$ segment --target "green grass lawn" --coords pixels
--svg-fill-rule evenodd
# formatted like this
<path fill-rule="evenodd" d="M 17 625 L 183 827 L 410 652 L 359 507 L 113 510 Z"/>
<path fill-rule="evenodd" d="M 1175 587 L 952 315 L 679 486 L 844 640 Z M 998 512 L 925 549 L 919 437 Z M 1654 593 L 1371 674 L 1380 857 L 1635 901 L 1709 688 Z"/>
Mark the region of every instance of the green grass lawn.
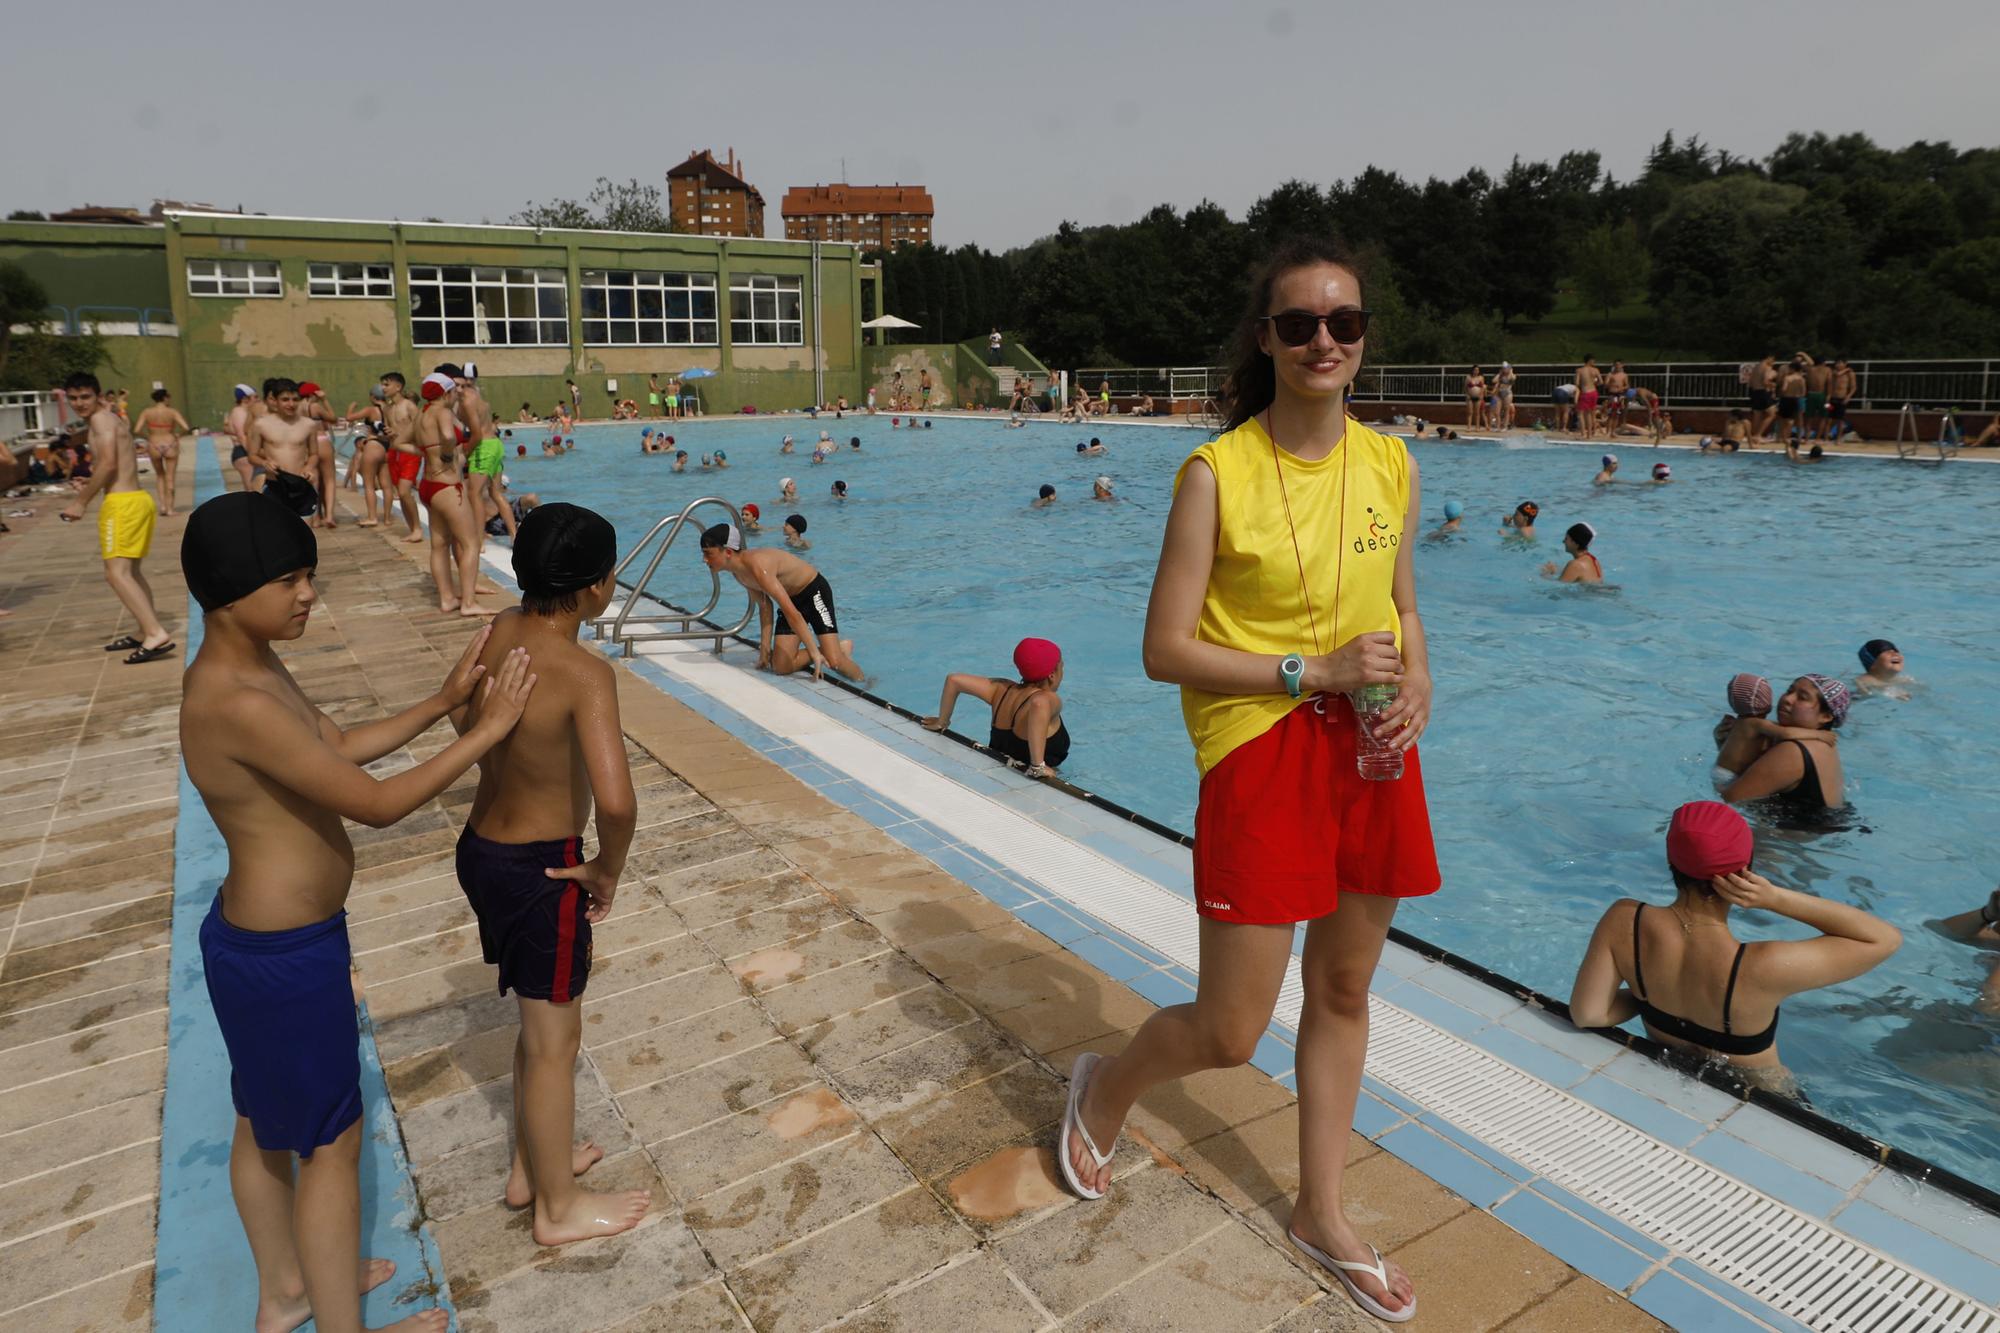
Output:
<path fill-rule="evenodd" d="M 1649 304 L 1642 299 L 1612 310 L 1607 317 L 1601 310 L 1583 308 L 1573 290 L 1560 290 L 1554 311 L 1536 324 L 1519 320 L 1503 340 L 1503 355 L 1515 364 L 1577 363 L 1585 353 L 1593 353 L 1601 364 L 1617 359 L 1638 362 L 1708 359 L 1693 351 L 1658 346 L 1653 333 L 1653 318 Z"/>

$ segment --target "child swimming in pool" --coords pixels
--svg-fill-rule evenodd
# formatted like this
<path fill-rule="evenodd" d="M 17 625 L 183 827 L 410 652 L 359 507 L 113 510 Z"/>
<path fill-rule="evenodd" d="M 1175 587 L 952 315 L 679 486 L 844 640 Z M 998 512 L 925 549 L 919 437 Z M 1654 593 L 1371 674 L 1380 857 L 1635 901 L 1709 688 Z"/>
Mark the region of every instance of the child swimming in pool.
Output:
<path fill-rule="evenodd" d="M 803 515 L 795 513 L 787 516 L 783 523 L 783 533 L 786 546 L 791 549 L 800 550 L 811 549 L 811 543 L 804 535 L 808 527 L 807 519 Z"/>
<path fill-rule="evenodd" d="M 1443 522 L 1428 535 L 1432 538 L 1437 539 L 1460 531 L 1465 506 L 1457 500 L 1445 501 L 1443 508 L 1445 517 Z"/>
<path fill-rule="evenodd" d="M 1857 651 L 1864 672 L 1853 682 L 1857 695 L 1882 694 L 1886 697 L 1902 700 L 1908 700 L 1910 678 L 1904 674 L 1905 658 L 1896 645 L 1885 639 L 1872 639 Z"/>

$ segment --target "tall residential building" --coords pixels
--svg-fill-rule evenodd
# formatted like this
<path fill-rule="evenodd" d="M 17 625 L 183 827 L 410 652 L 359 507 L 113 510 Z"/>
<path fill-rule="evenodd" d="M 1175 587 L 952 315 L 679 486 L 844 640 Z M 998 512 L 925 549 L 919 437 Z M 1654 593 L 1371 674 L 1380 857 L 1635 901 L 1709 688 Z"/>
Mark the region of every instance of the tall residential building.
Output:
<path fill-rule="evenodd" d="M 856 186 L 840 183 L 788 188 L 781 205 L 786 239 L 844 241 L 887 251 L 931 242 L 934 202 L 922 186 Z"/>
<path fill-rule="evenodd" d="M 680 233 L 758 237 L 765 236 L 764 198 L 758 190 L 742 178 L 743 167 L 730 147 L 726 161 L 718 161 L 708 149 L 697 151 L 667 173 L 669 212 L 673 229 Z"/>

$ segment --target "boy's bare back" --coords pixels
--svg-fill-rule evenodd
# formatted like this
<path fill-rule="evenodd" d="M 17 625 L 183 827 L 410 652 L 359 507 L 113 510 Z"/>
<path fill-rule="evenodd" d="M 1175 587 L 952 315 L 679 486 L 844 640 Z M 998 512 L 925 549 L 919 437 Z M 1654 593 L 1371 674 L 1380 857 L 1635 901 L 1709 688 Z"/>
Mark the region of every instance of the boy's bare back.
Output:
<path fill-rule="evenodd" d="M 612 769 L 627 772 L 613 667 L 601 655 L 575 642 L 572 632 L 514 608 L 496 618 L 481 660 L 491 673 L 510 649 L 523 646 L 533 658 L 540 683 L 514 731 L 479 762 L 480 784 L 467 822 L 479 836 L 501 843 L 537 842 L 581 835 L 592 813 L 592 758 L 608 778 Z M 468 720 L 477 721 L 476 702 Z"/>

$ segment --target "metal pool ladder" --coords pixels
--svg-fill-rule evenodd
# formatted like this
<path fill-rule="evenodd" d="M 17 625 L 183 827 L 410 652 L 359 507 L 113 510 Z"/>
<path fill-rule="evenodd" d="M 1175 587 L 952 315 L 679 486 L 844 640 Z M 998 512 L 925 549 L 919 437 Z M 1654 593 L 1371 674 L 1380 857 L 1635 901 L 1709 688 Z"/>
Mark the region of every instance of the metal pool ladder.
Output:
<path fill-rule="evenodd" d="M 755 600 L 746 592 L 746 610 L 735 624 L 724 627 L 711 623 L 697 627 L 718 605 L 723 592 L 719 574 L 711 570 L 712 590 L 707 602 L 698 610 L 682 611 L 657 598 L 652 601 L 661 610 L 635 613 L 669 548 L 697 509 L 707 504 L 722 507 L 740 532 L 743 520 L 735 505 L 719 497 L 707 496 L 694 500 L 676 514 L 664 515 L 616 565 L 612 575 L 620 589 L 627 587 L 620 576 L 657 538 L 661 538 L 637 581 L 631 585 L 615 615 L 602 616 L 592 623 L 594 637 L 600 641 L 608 637 L 621 646 L 622 657 L 634 657 L 636 642 L 713 639 L 715 653 L 721 653 L 724 640 L 741 632 L 755 615 Z M 678 629 L 652 628 L 677 623 Z"/>
<path fill-rule="evenodd" d="M 1915 459 L 1924 446 L 1914 404 L 1905 403 L 1899 412 L 1896 446 L 1899 457 L 1905 460 Z M 1947 413 L 1934 446 L 1938 456 L 1936 462 L 1941 465 L 1955 454 L 1961 442 L 1953 417 Z"/>

